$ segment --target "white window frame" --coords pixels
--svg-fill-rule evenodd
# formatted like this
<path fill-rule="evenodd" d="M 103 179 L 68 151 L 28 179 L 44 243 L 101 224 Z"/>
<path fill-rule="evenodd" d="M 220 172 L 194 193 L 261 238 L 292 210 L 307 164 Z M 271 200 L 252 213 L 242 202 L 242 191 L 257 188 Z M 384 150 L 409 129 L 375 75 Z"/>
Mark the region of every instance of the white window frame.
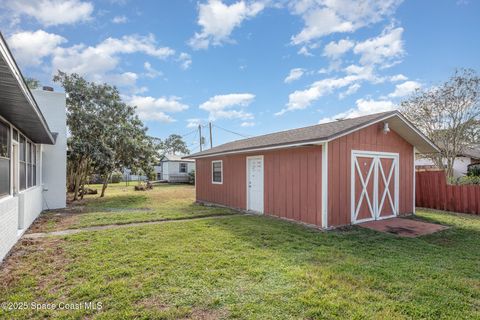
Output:
<path fill-rule="evenodd" d="M 182 162 L 180 163 L 179 164 L 179 173 L 188 173 L 188 163 Z M 182 169 L 182 165 L 186 166 L 185 167 L 185 171 L 180 170 Z"/>
<path fill-rule="evenodd" d="M 211 161 L 211 180 L 212 184 L 223 184 L 223 160 L 215 160 Z M 220 170 L 221 175 L 221 180 L 220 182 L 216 181 L 214 181 L 214 163 L 220 163 L 221 167 L 220 165 L 221 171 Z"/>
<path fill-rule="evenodd" d="M 18 177 L 18 194 L 24 193 L 24 192 L 42 185 L 41 162 L 41 144 L 37 144 L 27 137 L 26 135 L 10 122 L 1 116 L 0 115 L 0 120 L 6 124 L 10 127 L 10 168 L 10 194 L 2 196 L 0 198 L 2 200 L 13 196 L 13 161 L 12 157 L 13 147 L 14 142 L 18 147 L 17 163 Z M 22 136 L 25 138 L 25 147 L 29 141 L 33 145 L 35 145 L 36 153 L 36 160 L 35 164 L 36 168 L 36 185 L 32 185 L 31 187 L 28 187 L 28 172 L 26 169 L 25 184 L 26 182 L 25 189 L 20 190 L 20 140 Z M 13 136 L 14 130 L 18 134 L 16 143 L 14 140 Z M 27 165 L 26 158 L 25 157 L 25 162 Z M 32 180 L 33 178 L 33 171 L 32 173 Z M 32 167 L 33 169 L 33 162 Z"/>
<path fill-rule="evenodd" d="M 3 159 L 8 159 L 9 163 L 9 193 L 0 195 L 0 199 L 8 198 L 8 197 L 12 196 L 12 163 L 13 165 L 12 154 L 13 147 L 12 143 L 13 141 L 12 130 L 12 126 L 9 122 L 5 121 L 4 122 L 2 117 L 0 120 L 2 120 L 2 124 L 3 124 L 7 127 L 8 133 L 8 142 L 7 140 L 8 148 L 9 158 L 5 158 Z"/>

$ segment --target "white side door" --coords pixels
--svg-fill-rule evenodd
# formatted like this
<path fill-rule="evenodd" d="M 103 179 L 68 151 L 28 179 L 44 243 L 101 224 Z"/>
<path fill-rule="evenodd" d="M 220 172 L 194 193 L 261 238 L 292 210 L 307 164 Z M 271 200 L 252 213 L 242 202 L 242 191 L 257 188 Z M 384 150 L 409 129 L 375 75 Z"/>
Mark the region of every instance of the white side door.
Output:
<path fill-rule="evenodd" d="M 247 210 L 262 213 L 264 212 L 264 165 L 263 156 L 254 156 L 252 157 L 247 157 Z"/>

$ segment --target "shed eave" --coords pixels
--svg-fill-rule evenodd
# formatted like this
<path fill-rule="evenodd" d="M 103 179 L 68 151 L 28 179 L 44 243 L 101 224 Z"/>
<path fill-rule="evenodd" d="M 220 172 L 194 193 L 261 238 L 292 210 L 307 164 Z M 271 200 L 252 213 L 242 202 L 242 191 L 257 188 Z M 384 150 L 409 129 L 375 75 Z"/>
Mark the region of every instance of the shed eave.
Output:
<path fill-rule="evenodd" d="M 323 139 L 321 140 L 313 140 L 303 141 L 296 143 L 285 144 L 273 145 L 255 148 L 248 148 L 235 150 L 231 150 L 222 152 L 218 152 L 207 154 L 200 155 L 196 156 L 187 156 L 182 159 L 196 159 L 220 156 L 231 154 L 247 153 L 259 151 L 264 151 L 280 149 L 298 147 L 310 145 L 321 145 L 327 141 Z"/>

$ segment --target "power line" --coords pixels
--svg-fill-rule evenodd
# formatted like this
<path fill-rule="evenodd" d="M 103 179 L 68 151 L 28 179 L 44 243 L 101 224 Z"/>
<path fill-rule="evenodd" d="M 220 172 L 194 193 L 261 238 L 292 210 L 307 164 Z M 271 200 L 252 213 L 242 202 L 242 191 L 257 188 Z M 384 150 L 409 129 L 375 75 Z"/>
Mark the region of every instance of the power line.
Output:
<path fill-rule="evenodd" d="M 248 138 L 251 136 L 246 135 L 236 132 L 232 131 L 228 129 L 223 128 L 215 124 L 211 124 L 214 126 L 220 129 L 233 134 L 240 136 L 244 138 Z"/>
<path fill-rule="evenodd" d="M 180 136 L 183 138 L 184 138 L 192 134 L 197 132 L 197 129 L 195 129 L 182 135 Z"/>

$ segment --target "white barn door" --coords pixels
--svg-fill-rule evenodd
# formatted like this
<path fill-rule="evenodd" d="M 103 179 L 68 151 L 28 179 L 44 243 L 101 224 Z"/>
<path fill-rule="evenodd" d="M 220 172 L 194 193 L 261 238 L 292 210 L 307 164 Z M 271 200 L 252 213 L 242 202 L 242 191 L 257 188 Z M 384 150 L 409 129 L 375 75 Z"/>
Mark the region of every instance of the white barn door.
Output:
<path fill-rule="evenodd" d="M 399 172 L 398 163 L 399 155 L 394 153 L 352 151 L 351 166 L 351 219 L 352 223 L 357 223 L 374 220 L 378 220 L 396 216 L 398 215 L 399 180 Z"/>
<path fill-rule="evenodd" d="M 264 212 L 264 167 L 263 156 L 254 156 L 252 157 L 247 157 L 247 210 L 262 213 Z"/>

